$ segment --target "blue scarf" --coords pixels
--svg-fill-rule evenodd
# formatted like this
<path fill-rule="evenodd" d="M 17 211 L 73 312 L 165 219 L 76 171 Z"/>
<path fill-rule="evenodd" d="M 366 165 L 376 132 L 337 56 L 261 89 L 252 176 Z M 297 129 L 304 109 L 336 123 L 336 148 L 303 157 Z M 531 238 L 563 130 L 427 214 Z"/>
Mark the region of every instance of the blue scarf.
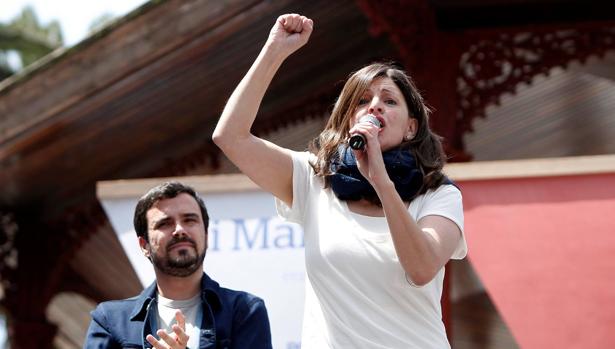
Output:
<path fill-rule="evenodd" d="M 338 149 L 338 156 L 334 157 L 331 163 L 331 172 L 333 173 L 330 178 L 331 187 L 336 196 L 341 200 L 356 201 L 354 200 L 366 199 L 372 202 L 379 202 L 379 198 L 371 185 L 361 174 L 357 166 L 356 159 L 352 150 L 345 145 L 341 145 Z M 390 178 L 393 182 L 398 193 L 403 201 L 409 202 L 418 194 L 423 184 L 423 175 L 410 151 L 395 148 L 382 153 L 386 170 Z"/>

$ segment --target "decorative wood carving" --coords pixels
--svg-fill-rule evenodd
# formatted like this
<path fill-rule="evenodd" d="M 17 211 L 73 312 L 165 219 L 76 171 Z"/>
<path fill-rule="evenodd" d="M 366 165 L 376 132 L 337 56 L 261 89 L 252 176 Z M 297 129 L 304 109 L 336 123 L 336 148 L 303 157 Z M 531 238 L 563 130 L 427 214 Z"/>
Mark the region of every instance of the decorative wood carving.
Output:
<path fill-rule="evenodd" d="M 426 0 L 379 1 L 373 0 L 356 0 L 359 6 L 370 20 L 372 35 L 386 33 L 392 42 L 397 46 L 406 68 L 415 78 L 419 87 L 426 90 L 427 100 L 435 107 L 437 116 L 432 124 L 436 132 L 444 136 L 447 153 L 454 155 L 455 162 L 469 160 L 470 156 L 464 152 L 463 134 L 472 130 L 472 123 L 475 117 L 484 117 L 487 106 L 499 103 L 501 96 L 506 93 L 514 93 L 520 82 L 529 84 L 536 75 L 547 74 L 554 67 L 565 67 L 572 61 L 585 62 L 587 58 L 593 55 L 601 57 L 609 50 L 615 49 L 615 23 L 575 23 L 545 26 L 521 27 L 445 32 L 438 30 L 434 11 Z"/>
<path fill-rule="evenodd" d="M 477 117 L 485 117 L 485 108 L 490 105 L 498 105 L 502 95 L 506 93 L 514 94 L 518 85 L 522 83 L 531 84 L 533 78 L 539 74 L 549 75 L 550 70 L 556 67 L 566 68 L 573 60 L 583 63 L 591 56 L 602 57 L 607 51 L 615 49 L 615 26 L 604 26 L 574 25 L 567 28 L 529 28 L 525 30 L 519 29 L 502 33 L 477 32 L 468 34 L 468 42 L 472 42 L 461 56 L 458 83 L 458 91 L 459 109 L 457 117 L 461 122 L 461 132 L 472 131 L 472 120 Z"/>
<path fill-rule="evenodd" d="M 12 334 L 11 339 L 11 348 L 49 348 L 55 334 L 55 326 L 47 321 L 45 311 L 50 299 L 55 293 L 59 280 L 57 276 L 59 271 L 56 261 L 62 250 L 62 246 L 58 246 L 57 231 L 43 223 L 34 217 L 42 217 L 41 212 L 33 206 L 23 210 L 16 210 L 13 214 L 13 219 L 19 230 L 14 239 L 15 248 L 19 251 L 17 268 L 9 275 L 11 284 L 2 303 L 12 316 L 11 327 Z M 34 337 L 32 333 L 38 333 Z"/>
<path fill-rule="evenodd" d="M 47 306 L 53 297 L 67 288 L 64 282 L 66 276 L 73 277 L 67 270 L 67 265 L 79 247 L 106 219 L 98 202 L 94 200 L 90 205 L 82 205 L 69 211 L 61 218 L 54 221 L 44 221 L 43 215 L 32 208 L 14 213 L 4 213 L 0 215 L 0 268 L 1 281 L 6 291 L 1 303 L 12 314 L 11 331 L 11 348 L 50 348 L 57 330 L 56 326 L 48 322 L 46 315 Z M 16 255 L 18 249 L 20 256 Z M 36 337 L 31 335 L 37 333 Z"/>

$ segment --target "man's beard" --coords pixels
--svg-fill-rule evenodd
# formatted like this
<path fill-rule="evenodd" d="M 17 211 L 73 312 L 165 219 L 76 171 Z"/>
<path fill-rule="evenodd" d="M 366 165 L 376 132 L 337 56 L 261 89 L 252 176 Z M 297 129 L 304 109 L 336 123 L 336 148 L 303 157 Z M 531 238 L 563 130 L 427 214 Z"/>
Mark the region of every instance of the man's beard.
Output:
<path fill-rule="evenodd" d="M 187 251 L 179 251 L 178 255 L 174 257 L 170 257 L 169 249 L 175 244 L 183 242 L 191 242 L 196 252 L 196 243 L 191 239 L 187 237 L 182 238 L 174 238 L 166 245 L 166 253 L 163 257 L 151 249 L 151 244 L 149 249 L 151 260 L 155 267 L 167 275 L 179 277 L 186 277 L 193 274 L 196 271 L 201 268 L 206 254 L 206 249 L 203 249 L 202 253 L 192 254 Z"/>

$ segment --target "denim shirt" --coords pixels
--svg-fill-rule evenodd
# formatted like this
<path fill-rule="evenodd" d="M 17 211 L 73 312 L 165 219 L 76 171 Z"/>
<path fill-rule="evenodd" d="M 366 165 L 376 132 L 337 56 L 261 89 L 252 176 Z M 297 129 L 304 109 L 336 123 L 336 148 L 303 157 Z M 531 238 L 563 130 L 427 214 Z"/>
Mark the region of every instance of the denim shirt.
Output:
<path fill-rule="evenodd" d="M 269 321 L 266 308 L 262 299 L 248 293 L 223 288 L 204 273 L 201 281 L 202 319 L 200 327 L 199 349 L 272 349 Z M 145 339 L 148 334 L 153 334 L 157 339 L 157 288 L 155 282 L 137 296 L 123 300 L 103 302 L 91 313 L 92 317 L 83 348 L 152 348 L 151 344 Z"/>

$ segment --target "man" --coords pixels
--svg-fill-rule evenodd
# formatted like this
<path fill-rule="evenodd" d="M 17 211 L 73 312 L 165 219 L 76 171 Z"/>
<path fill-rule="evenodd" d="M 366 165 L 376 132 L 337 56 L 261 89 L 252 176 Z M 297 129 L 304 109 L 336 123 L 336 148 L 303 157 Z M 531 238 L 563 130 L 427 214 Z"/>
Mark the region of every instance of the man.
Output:
<path fill-rule="evenodd" d="M 248 293 L 223 288 L 202 271 L 202 264 L 207 250 L 207 233 L 209 218 L 204 204 L 192 188 L 177 182 L 168 182 L 153 188 L 138 201 L 134 216 L 134 225 L 142 252 L 153 264 L 157 280 L 136 297 L 117 301 L 103 302 L 94 310 L 84 346 L 86 348 L 142 348 L 172 349 L 220 348 L 255 349 L 272 347 L 268 316 L 263 300 Z"/>

